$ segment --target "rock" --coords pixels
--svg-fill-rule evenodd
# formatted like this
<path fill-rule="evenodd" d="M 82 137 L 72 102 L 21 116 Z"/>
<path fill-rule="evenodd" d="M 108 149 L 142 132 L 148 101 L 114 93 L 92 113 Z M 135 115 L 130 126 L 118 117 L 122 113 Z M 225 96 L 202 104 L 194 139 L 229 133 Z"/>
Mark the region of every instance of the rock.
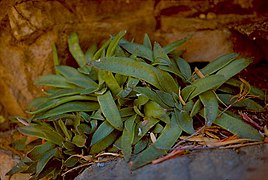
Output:
<path fill-rule="evenodd" d="M 160 37 L 165 40 L 169 43 L 175 40 L 184 38 L 184 37 L 188 36 L 192 36 L 191 39 L 184 44 L 178 49 L 181 50 L 185 50 L 183 57 L 185 59 L 189 62 L 209 62 L 213 60 L 217 57 L 227 53 L 229 53 L 233 51 L 233 45 L 230 41 L 231 32 L 227 29 L 222 29 L 224 30 L 208 30 L 200 31 L 179 32 L 177 31 L 173 33 L 161 33 Z"/>
<path fill-rule="evenodd" d="M 224 179 L 238 180 L 243 179 L 264 179 L 267 177 L 268 163 L 267 152 L 268 154 L 268 144 L 264 145 L 245 147 L 236 151 L 228 149 L 222 150 L 205 150 L 180 157 L 175 158 L 156 165 L 148 165 L 131 172 L 128 168 L 127 164 L 122 160 L 114 161 L 106 163 L 104 167 L 99 167 L 95 164 L 83 171 L 76 179 L 77 180 L 96 179 L 94 180 L 127 179 L 132 180 L 157 179 L 167 179 L 171 180 L 176 179 L 192 180 L 207 179 L 205 180 Z"/>

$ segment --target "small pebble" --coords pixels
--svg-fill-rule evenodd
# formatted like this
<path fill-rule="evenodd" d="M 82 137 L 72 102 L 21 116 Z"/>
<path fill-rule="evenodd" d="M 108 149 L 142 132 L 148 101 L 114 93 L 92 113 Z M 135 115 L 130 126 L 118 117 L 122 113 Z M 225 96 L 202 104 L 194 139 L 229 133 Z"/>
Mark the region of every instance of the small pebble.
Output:
<path fill-rule="evenodd" d="M 212 12 L 211 12 L 207 13 L 206 19 L 207 18 L 208 20 L 215 19 L 216 18 L 216 14 Z"/>
<path fill-rule="evenodd" d="M 206 15 L 204 14 L 200 14 L 199 17 L 201 19 L 206 19 Z"/>

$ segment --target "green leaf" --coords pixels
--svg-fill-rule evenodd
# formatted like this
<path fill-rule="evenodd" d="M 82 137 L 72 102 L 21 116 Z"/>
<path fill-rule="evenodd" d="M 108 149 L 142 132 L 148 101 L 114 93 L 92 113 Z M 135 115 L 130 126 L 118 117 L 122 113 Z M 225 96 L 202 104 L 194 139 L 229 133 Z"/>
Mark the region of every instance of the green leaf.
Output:
<path fill-rule="evenodd" d="M 144 106 L 144 111 L 145 117 L 151 117 L 159 119 L 167 123 L 171 122 L 170 121 L 169 116 L 168 118 L 167 110 L 160 106 L 160 105 L 153 101 L 151 101 L 147 102 Z"/>
<path fill-rule="evenodd" d="M 192 89 L 194 89 L 192 93 L 190 94 L 189 99 L 191 99 L 197 96 L 202 93 L 207 91 L 218 87 L 223 84 L 226 80 L 224 76 L 222 75 L 212 75 L 207 77 L 199 79 L 193 82 L 193 83 L 182 90 L 182 94 L 185 101 L 186 100 L 188 99 L 184 97 L 186 93 L 185 94 L 186 89 L 190 89 L 188 88 L 193 87 Z"/>
<path fill-rule="evenodd" d="M 104 150 L 112 144 L 114 143 L 118 136 L 118 132 L 114 131 L 100 141 L 93 145 L 90 150 L 90 154 L 95 154 L 100 152 Z"/>
<path fill-rule="evenodd" d="M 154 117 L 149 117 L 147 118 L 143 121 L 140 122 L 137 127 L 138 136 L 135 136 L 134 143 L 135 145 L 147 132 L 159 122 L 159 119 L 153 118 Z"/>
<path fill-rule="evenodd" d="M 127 119 L 124 123 L 124 127 L 121 140 L 122 150 L 124 157 L 125 160 L 128 162 L 131 156 L 132 150 L 132 144 L 134 140 L 135 127 L 135 123 L 136 115 L 134 115 Z"/>
<path fill-rule="evenodd" d="M 175 102 L 172 95 L 169 93 L 157 90 L 156 91 L 157 94 L 163 102 L 170 107 L 174 107 L 175 106 Z"/>
<path fill-rule="evenodd" d="M 158 158 L 162 156 L 168 152 L 166 150 L 171 148 L 175 143 L 178 139 L 182 132 L 178 125 L 174 114 L 172 114 L 171 120 L 171 124 L 166 124 L 166 125 L 163 131 L 159 137 L 157 138 L 156 142 L 143 151 L 139 154 L 137 156 L 134 160 L 134 161 L 130 163 L 131 169 L 133 170 L 145 165 Z"/>
<path fill-rule="evenodd" d="M 156 92 L 155 92 L 149 88 L 143 87 L 135 87 L 135 89 L 134 90 L 142 95 L 146 96 L 148 98 L 153 101 L 154 101 L 164 108 L 169 108 L 161 99 Z"/>
<path fill-rule="evenodd" d="M 196 90 L 196 87 L 191 85 L 187 85 L 189 86 L 184 87 L 181 92 L 181 95 L 184 101 L 187 101 L 192 93 Z"/>
<path fill-rule="evenodd" d="M 109 45 L 112 39 L 110 37 L 110 39 L 106 41 L 98 51 L 94 54 L 93 59 L 94 60 L 96 60 L 100 58 L 103 53 L 104 51 L 105 53 L 105 50 Z"/>
<path fill-rule="evenodd" d="M 190 117 L 192 117 L 196 115 L 202 108 L 202 104 L 199 98 L 194 104 L 190 114 Z"/>
<path fill-rule="evenodd" d="M 92 137 L 91 144 L 91 146 L 97 143 L 103 139 L 107 136 L 114 130 L 113 126 L 110 125 L 108 121 L 104 121 L 97 129 L 94 133 Z"/>
<path fill-rule="evenodd" d="M 176 62 L 179 69 L 181 73 L 184 78 L 185 81 L 189 80 L 191 78 L 192 74 L 191 68 L 188 62 L 182 58 L 178 57 L 180 58 L 177 58 Z"/>
<path fill-rule="evenodd" d="M 117 81 L 112 73 L 112 72 L 101 70 L 100 69 L 98 76 L 99 74 L 99 81 L 103 80 L 111 91 L 113 95 L 115 95 L 119 93 L 122 89 L 119 85 Z"/>
<path fill-rule="evenodd" d="M 119 42 L 126 33 L 126 31 L 122 31 L 120 32 L 113 38 L 112 39 L 107 49 L 106 56 L 108 57 L 113 55 L 115 51 L 116 47 L 117 46 Z"/>
<path fill-rule="evenodd" d="M 183 79 L 184 78 L 180 71 L 178 70 L 177 66 L 173 61 L 172 64 L 168 66 L 164 65 L 160 65 L 156 67 L 162 70 L 167 72 L 172 73 L 177 76 Z"/>
<path fill-rule="evenodd" d="M 127 108 L 123 108 L 119 110 L 119 111 L 121 118 L 127 117 L 131 116 L 136 114 L 135 113 L 132 107 L 125 107 Z"/>
<path fill-rule="evenodd" d="M 84 90 L 81 88 L 73 88 L 69 89 L 52 89 L 48 90 L 48 96 L 46 96 L 50 99 L 54 99 L 66 96 L 77 95 L 78 95 Z"/>
<path fill-rule="evenodd" d="M 30 126 L 24 126 L 19 128 L 18 130 L 23 134 L 30 136 L 38 137 L 54 143 L 60 146 L 61 146 L 64 140 L 64 138 L 57 132 L 44 126 L 39 125 L 35 124 L 31 124 Z"/>
<path fill-rule="evenodd" d="M 91 88 L 97 90 L 98 88 L 98 84 L 91 79 L 90 80 L 89 76 L 82 74 L 75 69 L 75 68 L 69 66 L 59 65 L 61 66 L 56 66 L 57 71 L 66 78 L 66 80 L 70 83 L 78 86 L 84 88 Z"/>
<path fill-rule="evenodd" d="M 225 129 L 230 132 L 234 134 L 240 136 L 238 137 L 244 138 L 261 141 L 263 140 L 263 138 L 259 132 L 251 126 L 242 121 L 242 120 L 232 116 L 226 113 L 224 113 L 214 121 L 214 123 Z"/>
<path fill-rule="evenodd" d="M 249 94 L 252 95 L 256 96 L 262 100 L 264 100 L 266 95 L 265 94 L 263 90 L 262 92 L 262 90 L 255 87 L 251 86 Z M 234 78 L 229 79 L 227 82 L 226 80 L 226 84 L 236 87 L 240 88 L 240 86 L 242 82 Z"/>
<path fill-rule="evenodd" d="M 86 142 L 87 138 L 85 136 L 81 135 L 75 135 L 72 140 L 73 143 L 78 147 L 85 147 Z"/>
<path fill-rule="evenodd" d="M 58 150 L 56 149 L 51 149 L 49 150 L 45 153 L 43 155 L 37 162 L 36 169 L 36 174 L 37 174 L 41 173 L 44 168 L 50 159 L 51 159 L 55 156 L 56 156 Z"/>
<path fill-rule="evenodd" d="M 157 76 L 157 80 L 158 80 L 161 87 L 160 89 L 171 93 L 171 92 L 178 93 L 179 88 L 178 85 L 178 84 L 172 76 L 168 73 L 159 69 L 160 70 L 156 71 Z"/>
<path fill-rule="evenodd" d="M 227 80 L 234 76 L 247 67 L 252 61 L 253 60 L 249 59 L 241 58 L 242 59 L 238 59 L 234 61 L 233 61 L 223 68 L 216 73 L 216 74 L 221 75 L 223 75 L 226 80 Z"/>
<path fill-rule="evenodd" d="M 259 104 L 253 100 L 248 98 L 241 99 L 240 101 L 236 102 L 234 102 L 238 99 L 236 98 L 234 98 L 234 96 L 230 94 L 217 94 L 219 98 L 223 101 L 224 104 L 228 105 L 232 104 L 233 107 L 242 107 L 255 112 L 263 112 L 264 110 L 264 108 Z"/>
<path fill-rule="evenodd" d="M 64 166 L 69 167 L 74 167 L 79 161 L 80 157 L 72 156 L 70 156 L 66 161 L 65 159 Z"/>
<path fill-rule="evenodd" d="M 154 45 L 153 54 L 154 62 L 153 60 L 152 65 L 170 65 L 171 63 L 171 61 L 167 55 L 164 50 L 160 45 L 159 43 L 155 42 Z"/>
<path fill-rule="evenodd" d="M 233 53 L 229 54 L 226 54 L 219 57 L 214 60 L 208 64 L 208 65 L 201 69 L 202 74 L 206 76 L 206 75 L 210 75 L 214 73 L 223 68 L 229 64 L 239 56 L 239 54 Z"/>
<path fill-rule="evenodd" d="M 53 57 L 54 67 L 60 64 L 57 52 L 57 49 L 55 44 L 53 44 L 52 47 L 52 53 Z M 55 73 L 58 74 L 60 73 L 55 69 Z"/>
<path fill-rule="evenodd" d="M 145 58 L 146 59 L 150 61 L 154 60 L 153 59 L 153 53 L 151 49 L 143 45 L 129 42 L 125 40 L 121 40 L 119 44 L 122 48 L 123 48 L 128 52 L 139 57 Z"/>
<path fill-rule="evenodd" d="M 27 113 L 31 114 L 35 114 L 43 112 L 56 107 L 62 104 L 64 104 L 68 102 L 75 101 L 95 101 L 97 97 L 87 96 L 73 95 L 75 96 L 60 97 L 62 98 L 54 99 L 50 100 L 39 105 L 37 110 L 30 112 Z"/>
<path fill-rule="evenodd" d="M 167 45 L 163 48 L 165 53 L 168 54 L 176 49 L 191 38 L 191 36 L 187 36 L 189 37 L 186 37 L 182 39 L 175 41 Z"/>
<path fill-rule="evenodd" d="M 35 81 L 36 86 L 37 85 L 44 86 L 48 86 L 60 88 L 76 88 L 78 87 L 68 82 L 66 78 L 65 78 L 60 75 L 45 75 L 40 77 Z"/>
<path fill-rule="evenodd" d="M 72 137 L 72 136 L 68 131 L 67 127 L 66 126 L 62 120 L 61 118 L 59 121 L 58 119 L 58 124 L 64 134 L 68 141 L 69 140 L 70 141 Z"/>
<path fill-rule="evenodd" d="M 199 97 L 201 101 L 204 106 L 204 113 L 206 124 L 207 126 L 211 126 L 212 124 L 216 119 L 218 115 L 218 101 L 216 96 L 214 92 L 212 91 L 207 91 L 205 92 L 200 94 Z"/>
<path fill-rule="evenodd" d="M 175 116 L 178 124 L 180 128 L 184 131 L 189 134 L 193 134 L 195 132 L 193 126 L 193 120 L 191 116 L 190 116 L 188 112 L 184 111 L 180 111 L 176 109 L 175 110 Z"/>
<path fill-rule="evenodd" d="M 142 138 L 141 140 L 137 142 L 137 143 L 134 147 L 134 151 L 133 152 L 135 155 L 139 153 L 145 149 L 147 147 L 148 147 L 149 144 L 151 140 L 148 138 Z"/>
<path fill-rule="evenodd" d="M 72 33 L 69 35 L 68 42 L 69 50 L 72 55 L 80 67 L 83 67 L 86 63 L 86 59 L 84 54 L 79 44 L 79 39 L 77 33 Z"/>
<path fill-rule="evenodd" d="M 42 154 L 44 154 L 50 150 L 55 148 L 55 144 L 53 144 L 50 142 L 45 142 L 45 143 L 34 147 L 28 154 L 27 156 L 30 158 L 32 159 L 30 160 L 37 161 L 44 155 Z"/>
<path fill-rule="evenodd" d="M 143 43 L 144 46 L 150 49 L 152 49 L 152 46 L 151 41 L 147 33 L 145 33 Z"/>
<path fill-rule="evenodd" d="M 161 89 L 157 78 L 157 74 L 156 68 L 146 63 L 142 62 L 134 61 L 135 60 L 129 58 L 113 57 L 105 57 L 107 58 L 102 58 L 99 60 L 93 62 L 93 65 L 97 68 L 128 76 L 131 76 L 140 79 L 144 80 L 149 83 L 155 86 L 156 87 Z"/>
<path fill-rule="evenodd" d="M 117 94 L 118 96 L 124 98 L 128 96 L 136 86 L 139 82 L 139 80 L 135 78 L 129 77 L 127 83 L 126 87 Z"/>
<path fill-rule="evenodd" d="M 97 97 L 98 101 L 100 105 L 100 108 L 102 112 L 106 118 L 109 123 L 116 129 L 120 130 L 120 132 L 123 128 L 123 123 L 118 109 L 114 101 L 113 97 L 110 92 L 111 91 L 107 91 L 105 94 Z"/>

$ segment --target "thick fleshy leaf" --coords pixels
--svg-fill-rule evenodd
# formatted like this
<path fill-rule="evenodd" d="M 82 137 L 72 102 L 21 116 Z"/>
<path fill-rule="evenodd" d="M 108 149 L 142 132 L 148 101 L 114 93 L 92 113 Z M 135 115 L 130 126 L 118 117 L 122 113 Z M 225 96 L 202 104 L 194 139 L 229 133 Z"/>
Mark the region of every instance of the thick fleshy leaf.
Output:
<path fill-rule="evenodd" d="M 101 54 L 105 53 L 105 50 L 109 45 L 112 39 L 111 38 L 105 42 L 101 47 L 101 48 L 98 49 L 100 50 L 96 50 L 98 51 L 94 54 L 93 59 L 94 60 L 100 59 L 99 58 L 103 55 Z"/>
<path fill-rule="evenodd" d="M 18 130 L 23 134 L 30 136 L 38 137 L 54 143 L 60 146 L 61 146 L 64 140 L 64 138 L 57 132 L 51 129 L 44 126 L 39 125 L 35 124 L 31 124 L 30 126 L 24 126 L 19 128 Z"/>
<path fill-rule="evenodd" d="M 151 145 L 146 149 L 139 154 L 137 156 L 134 160 L 134 161 L 130 163 L 130 168 L 133 170 L 145 165 L 158 158 L 162 156 L 167 153 L 166 149 L 168 149 L 172 147 L 178 139 L 182 132 L 178 125 L 174 114 L 172 114 L 171 123 L 172 124 L 166 124 L 166 125 L 160 136 L 157 138 L 156 142 Z"/>
<path fill-rule="evenodd" d="M 178 93 L 179 88 L 178 84 L 172 76 L 168 73 L 159 69 L 160 70 L 156 71 L 157 79 L 161 87 L 161 88 L 163 91 L 171 93 L 171 92 Z"/>
<path fill-rule="evenodd" d="M 202 108 L 203 107 L 201 102 L 199 98 L 194 104 L 190 114 L 190 117 L 192 117 L 196 115 Z"/>
<path fill-rule="evenodd" d="M 173 98 L 172 94 L 165 92 L 157 90 L 156 91 L 157 94 L 163 102 L 170 107 L 174 107 L 175 106 L 175 102 Z"/>
<path fill-rule="evenodd" d="M 202 74 L 205 75 L 209 75 L 214 73 L 223 68 L 230 63 L 236 58 L 240 55 L 239 54 L 233 53 L 229 54 L 226 54 L 219 57 L 214 60 L 208 64 L 208 65 L 201 69 Z"/>
<path fill-rule="evenodd" d="M 144 111 L 145 117 L 151 117 L 159 119 L 165 122 L 166 123 L 170 123 L 170 118 L 168 117 L 167 110 L 160 106 L 160 105 L 153 101 L 151 101 L 147 102 L 144 106 Z"/>
<path fill-rule="evenodd" d="M 32 159 L 30 160 L 37 161 L 44 155 L 42 154 L 44 154 L 48 151 L 55 148 L 55 144 L 54 144 L 50 142 L 45 142 L 45 143 L 34 147 L 27 156 L 30 158 Z"/>
<path fill-rule="evenodd" d="M 47 86 L 59 88 L 76 88 L 78 87 L 68 82 L 67 79 L 60 75 L 54 75 L 50 74 L 52 75 L 45 75 L 38 78 L 35 82 L 35 84 L 42 86 Z"/>
<path fill-rule="evenodd" d="M 51 149 L 49 150 L 41 156 L 39 160 L 37 161 L 36 170 L 36 174 L 42 173 L 41 172 L 44 168 L 50 159 L 51 159 L 55 156 L 56 156 L 58 149 Z"/>
<path fill-rule="evenodd" d="M 117 46 L 119 42 L 126 33 L 126 31 L 122 31 L 120 32 L 114 37 L 112 39 L 107 49 L 106 56 L 108 57 L 113 55 Z"/>
<path fill-rule="evenodd" d="M 93 65 L 97 68 L 128 76 L 131 76 L 140 79 L 144 80 L 149 83 L 155 86 L 156 87 L 161 89 L 161 88 L 158 81 L 156 71 L 157 73 L 156 68 L 146 63 L 142 62 L 134 61 L 134 60 L 130 58 L 112 57 L 105 57 L 107 58 L 102 58 L 99 60 L 93 62 Z"/>
<path fill-rule="evenodd" d="M 97 128 L 92 137 L 91 144 L 91 146 L 97 143 L 103 139 L 107 136 L 114 130 L 113 126 L 110 125 L 108 121 L 105 121 Z"/>
<path fill-rule="evenodd" d="M 96 97 L 89 96 L 85 96 L 75 95 L 74 96 L 60 97 L 62 98 L 55 99 L 48 101 L 45 102 L 38 106 L 38 109 L 32 112 L 27 112 L 30 114 L 35 114 L 43 112 L 56 107 L 62 104 L 64 104 L 68 102 L 75 101 L 96 101 Z"/>
<path fill-rule="evenodd" d="M 175 41 L 169 44 L 164 47 L 163 48 L 165 53 L 168 54 L 173 51 L 179 47 L 184 43 L 190 39 L 191 37 L 192 36 L 187 36 L 189 37 L 186 37 L 182 39 Z"/>
<path fill-rule="evenodd" d="M 61 130 L 67 139 L 67 140 L 71 141 L 72 136 L 71 133 L 70 134 L 66 126 L 62 120 L 61 118 L 59 121 L 58 119 L 58 124 Z"/>
<path fill-rule="evenodd" d="M 195 87 L 194 91 L 190 94 L 189 99 L 191 99 L 197 96 L 202 93 L 207 91 L 218 87 L 223 84 L 226 80 L 224 76 L 222 75 L 212 75 L 201 79 L 199 79 L 195 81 L 190 85 L 186 88 L 192 87 L 190 86 Z M 184 94 L 185 88 L 182 91 L 182 95 Z M 184 99 L 185 101 L 185 98 Z"/>
<path fill-rule="evenodd" d="M 54 67 L 60 64 L 58 56 L 57 49 L 55 44 L 53 44 L 52 47 L 52 53 L 53 57 Z M 55 69 L 55 73 L 58 74 L 60 73 Z"/>
<path fill-rule="evenodd" d="M 149 117 L 147 118 L 143 121 L 142 121 L 138 124 L 136 129 L 137 129 L 138 136 L 135 136 L 134 143 L 134 144 L 138 142 L 147 132 L 159 122 L 159 119 L 153 118 L 154 117 Z"/>
<path fill-rule="evenodd" d="M 262 100 L 264 100 L 266 95 L 264 91 L 255 87 L 251 86 L 249 94 L 252 95 L 256 96 L 257 97 Z M 242 82 L 234 78 L 229 79 L 227 82 L 226 80 L 226 84 L 230 85 L 234 87 L 238 87 L 239 88 Z"/>
<path fill-rule="evenodd" d="M 90 78 L 89 76 L 82 74 L 75 69 L 75 68 L 69 66 L 59 65 L 61 66 L 56 66 L 57 71 L 66 78 L 66 80 L 70 83 L 78 86 L 84 88 L 92 88 L 97 90 L 98 88 L 98 84 L 91 79 Z"/>
<path fill-rule="evenodd" d="M 220 99 L 224 102 L 224 104 L 228 105 L 232 104 L 233 107 L 240 107 L 245 108 L 252 111 L 256 112 L 260 112 L 264 111 L 264 108 L 259 104 L 252 99 L 246 98 L 242 99 L 237 102 L 236 103 L 237 98 L 234 98 L 234 96 L 230 94 L 217 94 Z"/>
<path fill-rule="evenodd" d="M 108 90 L 105 94 L 97 97 L 100 107 L 101 110 L 104 115 L 109 123 L 116 129 L 121 130 L 123 129 L 123 123 L 118 109 L 115 103 L 112 94 Z"/>
<path fill-rule="evenodd" d="M 161 99 L 156 92 L 155 92 L 149 88 L 143 87 L 136 87 L 134 90 L 140 94 L 145 96 L 151 100 L 154 101 L 164 108 L 169 108 Z"/>
<path fill-rule="evenodd" d="M 117 96 L 124 98 L 128 96 L 136 86 L 137 84 L 138 86 L 139 80 L 135 78 L 129 77 L 127 83 L 126 87 L 117 94 Z"/>
<path fill-rule="evenodd" d="M 85 147 L 86 142 L 87 138 L 85 136 L 81 135 L 75 135 L 72 140 L 73 143 L 78 147 Z"/>
<path fill-rule="evenodd" d="M 48 90 L 48 98 L 53 99 L 59 98 L 61 97 L 75 95 L 79 95 L 83 90 L 82 88 L 78 88 L 64 89 L 60 88 L 62 89 L 52 89 Z"/>
<path fill-rule="evenodd" d="M 143 45 L 148 48 L 151 49 L 152 49 L 152 46 L 151 41 L 147 33 L 145 33 L 143 41 Z"/>
<path fill-rule="evenodd" d="M 171 61 L 167 55 L 164 50 L 160 45 L 159 43 L 155 42 L 154 45 L 153 54 L 154 62 L 153 60 L 152 65 L 170 65 L 171 63 Z"/>
<path fill-rule="evenodd" d="M 185 81 L 189 80 L 192 74 L 191 68 L 188 62 L 182 58 L 178 57 L 180 58 L 177 58 L 176 62 L 179 69 L 181 73 L 184 78 Z"/>
<path fill-rule="evenodd" d="M 201 101 L 204 106 L 204 115 L 206 123 L 207 126 L 211 126 L 212 124 L 216 119 L 218 115 L 219 110 L 218 109 L 218 101 L 216 96 L 214 92 L 212 91 L 207 91 L 205 92 L 200 94 L 199 97 Z"/>
<path fill-rule="evenodd" d="M 93 145 L 90 150 L 90 154 L 95 154 L 105 150 L 107 148 L 114 143 L 114 142 L 117 138 L 118 136 L 118 132 L 114 131 L 100 141 Z"/>
<path fill-rule="evenodd" d="M 80 67 L 83 67 L 86 63 L 86 59 L 84 54 L 79 44 L 79 39 L 77 33 L 71 33 L 68 39 L 68 42 L 69 50 L 76 61 Z"/>
<path fill-rule="evenodd" d="M 190 116 L 188 112 L 184 111 L 180 111 L 176 109 L 175 110 L 175 116 L 178 124 L 180 128 L 184 131 L 189 134 L 191 134 L 195 132 L 193 126 L 193 120 L 191 116 Z"/>
<path fill-rule="evenodd" d="M 99 81 L 102 81 L 103 80 L 111 91 L 113 95 L 115 95 L 119 93 L 122 89 L 120 86 L 112 73 L 112 72 L 101 70 L 100 70 L 98 75 L 99 77 Z"/>
<path fill-rule="evenodd" d="M 247 124 L 240 119 L 232 116 L 226 113 L 223 113 L 221 116 L 214 121 L 214 123 L 225 129 L 230 132 L 234 134 L 240 136 L 238 137 L 244 138 L 256 140 L 261 141 L 263 140 L 263 138 L 259 132 L 251 126 Z"/>
<path fill-rule="evenodd" d="M 221 75 L 223 75 L 226 80 L 227 80 L 234 76 L 247 67 L 252 61 L 253 60 L 249 59 L 242 58 L 240 59 L 236 59 L 238 60 L 233 61 L 217 72 L 216 74 Z"/>
<path fill-rule="evenodd" d="M 143 45 L 135 43 L 131 43 L 125 40 L 121 40 L 119 44 L 122 48 L 123 48 L 128 52 L 139 57 L 144 58 L 150 61 L 154 60 L 153 59 L 153 53 L 151 49 Z"/>
<path fill-rule="evenodd" d="M 124 122 L 124 129 L 122 134 L 121 143 L 122 150 L 124 157 L 125 160 L 128 162 L 131 156 L 132 150 L 132 144 L 134 140 L 135 127 L 135 123 L 136 115 L 135 115 L 133 116 L 132 116 Z"/>
<path fill-rule="evenodd" d="M 38 115 L 33 118 L 38 119 L 44 119 L 49 118 L 51 117 L 60 115 L 65 113 L 74 112 L 80 112 L 84 111 L 85 112 L 94 111 L 98 109 L 99 109 L 99 104 L 96 102 L 70 102 L 63 104 L 56 107 L 47 111 L 43 114 Z"/>

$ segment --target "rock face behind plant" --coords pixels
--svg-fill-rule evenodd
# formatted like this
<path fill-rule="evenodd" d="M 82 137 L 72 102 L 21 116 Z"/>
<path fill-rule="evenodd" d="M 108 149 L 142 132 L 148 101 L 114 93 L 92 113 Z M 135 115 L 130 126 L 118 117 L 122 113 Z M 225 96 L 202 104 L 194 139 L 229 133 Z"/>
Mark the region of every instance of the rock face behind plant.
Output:
<path fill-rule="evenodd" d="M 227 0 L 215 1 L 163 1 L 147 0 L 149 1 L 118 0 L 108 1 L 104 0 L 98 1 L 91 1 L 81 0 L 75 1 L 69 0 L 47 1 L 49 0 L 37 1 L 3 0 L 0 3 L 0 95 L 0 114 L 5 116 L 12 115 L 25 115 L 25 108 L 32 98 L 38 96 L 42 93 L 41 88 L 34 85 L 33 81 L 41 75 L 50 73 L 53 69 L 51 45 L 56 42 L 61 61 L 66 64 L 75 65 L 67 50 L 67 38 L 70 32 L 78 32 L 83 50 L 85 51 L 94 43 L 99 43 L 110 35 L 125 29 L 130 37 L 134 37 L 138 41 L 142 41 L 143 33 L 148 33 L 152 38 L 163 44 L 182 38 L 191 34 L 193 38 L 182 47 L 186 50 L 183 56 L 187 60 L 192 62 L 201 61 L 209 61 L 220 55 L 230 52 L 236 51 L 244 55 L 254 57 L 256 63 L 263 59 L 268 59 L 266 44 L 268 40 L 267 34 L 268 28 L 267 22 L 268 14 L 265 8 L 268 6 L 266 0 L 234 1 Z"/>

